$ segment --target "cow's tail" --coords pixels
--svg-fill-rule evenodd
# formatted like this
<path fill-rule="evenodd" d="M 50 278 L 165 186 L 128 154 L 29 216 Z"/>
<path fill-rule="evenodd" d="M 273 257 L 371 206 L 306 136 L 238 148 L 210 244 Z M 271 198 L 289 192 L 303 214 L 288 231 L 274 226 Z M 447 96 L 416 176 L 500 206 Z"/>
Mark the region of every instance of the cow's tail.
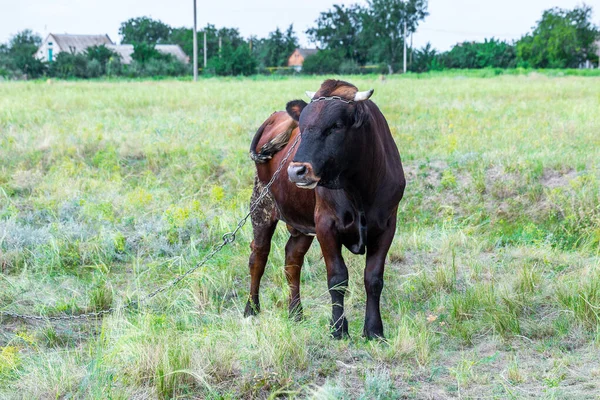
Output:
<path fill-rule="evenodd" d="M 267 120 L 258 130 L 253 139 L 250 148 L 250 158 L 257 163 L 266 163 L 278 152 L 288 144 L 293 131 L 297 127 L 297 123 L 293 119 L 286 130 L 278 134 L 262 146 L 258 152 L 256 150 L 257 145 L 266 127 L 270 124 L 270 120 Z"/>

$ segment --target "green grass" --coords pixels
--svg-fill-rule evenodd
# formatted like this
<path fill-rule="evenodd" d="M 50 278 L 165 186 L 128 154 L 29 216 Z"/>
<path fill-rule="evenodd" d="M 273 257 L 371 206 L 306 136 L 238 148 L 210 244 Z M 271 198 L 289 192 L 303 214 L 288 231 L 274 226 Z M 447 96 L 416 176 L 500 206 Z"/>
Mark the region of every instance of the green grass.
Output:
<path fill-rule="evenodd" d="M 600 110 L 600 77 L 559 76 L 553 72 L 497 76 L 493 70 L 398 77 L 355 76 L 346 78 L 363 89 L 375 88 L 374 99 L 387 118 L 403 159 L 409 184 L 400 207 L 397 234 L 389 254 L 382 303 L 386 343 L 361 339 L 365 299 L 362 275 L 364 258 L 346 254 L 351 279 L 346 304 L 352 339 L 334 342 L 328 335 L 330 308 L 324 265 L 316 241 L 308 255 L 301 278 L 305 321 L 297 323 L 287 319 L 287 286 L 283 266 L 287 230 L 279 226 L 262 286 L 260 317 L 242 318 L 249 284 L 247 265 L 252 230 L 247 225 L 233 244 L 175 288 L 167 290 L 136 310 L 119 312 L 94 323 L 28 323 L 4 317 L 0 330 L 0 398 L 209 398 L 214 399 L 294 397 L 335 398 L 593 398 L 600 393 Z M 64 82 L 2 82 L 0 90 L 0 309 L 51 316 L 103 310 L 140 298 L 194 265 L 247 211 L 255 170 L 246 153 L 254 132 L 272 112 L 320 85 L 321 78 L 202 79 L 198 84 L 183 80 Z"/>

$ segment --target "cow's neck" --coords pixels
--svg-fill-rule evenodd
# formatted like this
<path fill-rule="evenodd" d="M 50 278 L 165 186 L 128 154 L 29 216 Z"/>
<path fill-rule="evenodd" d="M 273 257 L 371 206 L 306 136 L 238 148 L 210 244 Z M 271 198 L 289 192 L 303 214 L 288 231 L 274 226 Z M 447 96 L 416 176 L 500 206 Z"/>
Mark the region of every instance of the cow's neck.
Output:
<path fill-rule="evenodd" d="M 376 203 L 377 189 L 381 186 L 382 182 L 385 178 L 386 172 L 384 167 L 385 159 L 385 154 L 383 154 L 383 146 L 380 142 L 378 136 L 366 129 L 365 132 L 361 132 L 357 137 L 361 139 L 358 149 L 355 156 L 356 160 L 353 164 L 353 168 L 348 175 L 350 177 L 344 184 L 344 189 L 353 200 L 357 206 L 362 210 L 368 209 L 372 205 Z"/>

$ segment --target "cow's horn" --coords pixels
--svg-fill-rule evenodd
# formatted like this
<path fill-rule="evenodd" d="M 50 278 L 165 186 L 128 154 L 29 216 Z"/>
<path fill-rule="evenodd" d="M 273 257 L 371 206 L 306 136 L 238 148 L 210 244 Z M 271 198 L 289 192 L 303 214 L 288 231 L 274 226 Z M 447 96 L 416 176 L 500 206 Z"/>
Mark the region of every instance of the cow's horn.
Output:
<path fill-rule="evenodd" d="M 354 99 L 356 102 L 368 100 L 372 95 L 374 91 L 374 89 L 368 90 L 370 91 L 357 92 Z"/>
<path fill-rule="evenodd" d="M 314 95 L 315 97 L 316 92 L 307 91 L 305 92 L 307 96 L 311 99 L 313 99 Z"/>

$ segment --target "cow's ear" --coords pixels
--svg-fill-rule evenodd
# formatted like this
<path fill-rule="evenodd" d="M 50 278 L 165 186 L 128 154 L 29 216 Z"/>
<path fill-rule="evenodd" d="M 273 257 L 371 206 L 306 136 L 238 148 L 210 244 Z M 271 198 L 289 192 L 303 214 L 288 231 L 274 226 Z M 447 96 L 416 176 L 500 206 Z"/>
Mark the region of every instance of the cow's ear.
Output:
<path fill-rule="evenodd" d="M 300 115 L 302 111 L 307 105 L 306 101 L 300 100 L 294 100 L 287 103 L 286 110 L 289 115 L 296 121 L 299 121 Z"/>
<path fill-rule="evenodd" d="M 366 104 L 360 102 L 355 104 L 354 119 L 353 123 L 352 128 L 357 129 L 363 126 L 368 123 L 370 113 L 368 108 Z"/>

